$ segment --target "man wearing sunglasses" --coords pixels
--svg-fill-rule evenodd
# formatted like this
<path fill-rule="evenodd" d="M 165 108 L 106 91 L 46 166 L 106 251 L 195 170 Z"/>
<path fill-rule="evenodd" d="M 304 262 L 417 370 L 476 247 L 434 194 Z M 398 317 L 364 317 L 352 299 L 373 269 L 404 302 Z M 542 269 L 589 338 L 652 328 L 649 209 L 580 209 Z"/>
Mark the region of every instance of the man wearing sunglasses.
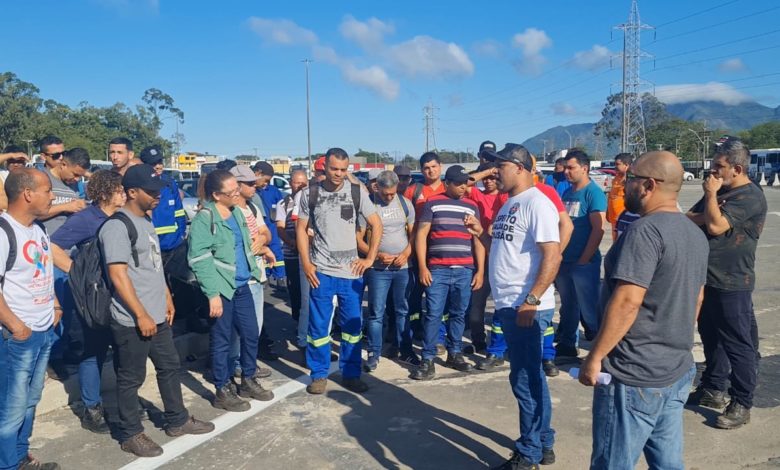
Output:
<path fill-rule="evenodd" d="M 594 387 L 591 469 L 634 468 L 643 453 L 650 468 L 683 469 L 683 416 L 684 398 L 696 373 L 692 353 L 695 319 L 701 304 L 706 273 L 708 249 L 703 233 L 678 210 L 677 199 L 682 185 L 683 169 L 677 157 L 670 152 L 650 152 L 640 157 L 626 174 L 625 193 L 626 210 L 642 215 L 615 243 L 605 257 L 604 311 L 600 329 L 579 372 L 579 382 Z M 612 376 L 611 383 L 596 385 L 602 368 Z"/>
<path fill-rule="evenodd" d="M 40 153 L 44 160 L 44 165 L 47 170 L 58 166 L 65 150 L 63 142 L 59 137 L 52 135 L 47 135 L 40 140 L 39 145 Z"/>
<path fill-rule="evenodd" d="M 755 253 L 767 213 L 767 202 L 761 189 L 750 181 L 747 172 L 751 157 L 748 147 L 738 139 L 728 138 L 715 153 L 711 166 L 711 175 L 703 182 L 704 196 L 687 214 L 704 232 L 709 242 L 710 251 L 704 300 L 698 326 L 704 349 L 706 364 L 699 387 L 689 397 L 688 404 L 720 409 L 726 406 L 726 382 L 730 382 L 730 401 L 724 413 L 717 418 L 715 426 L 722 429 L 735 429 L 749 422 L 758 369 L 758 334 L 752 299 L 755 282 Z"/>

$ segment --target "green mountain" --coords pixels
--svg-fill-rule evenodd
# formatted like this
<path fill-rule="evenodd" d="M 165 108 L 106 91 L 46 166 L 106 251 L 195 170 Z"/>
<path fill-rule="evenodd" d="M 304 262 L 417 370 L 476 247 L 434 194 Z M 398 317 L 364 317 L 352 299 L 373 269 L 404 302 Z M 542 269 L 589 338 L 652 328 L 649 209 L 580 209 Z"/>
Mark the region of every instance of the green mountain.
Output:
<path fill-rule="evenodd" d="M 773 108 L 754 102 L 743 103 L 736 105 L 729 105 L 713 101 L 694 101 L 694 102 L 666 105 L 666 110 L 671 115 L 691 122 L 695 121 L 704 122 L 709 129 L 726 129 L 732 133 L 751 128 L 759 124 L 774 121 L 780 121 L 780 106 Z M 619 142 L 609 144 L 605 141 L 598 142 L 593 133 L 595 123 L 583 123 L 564 126 L 556 126 L 526 140 L 522 144 L 536 155 L 541 155 L 545 149 L 548 152 L 569 147 L 571 133 L 571 143 L 579 147 L 583 147 L 591 154 L 615 155 L 619 150 Z"/>

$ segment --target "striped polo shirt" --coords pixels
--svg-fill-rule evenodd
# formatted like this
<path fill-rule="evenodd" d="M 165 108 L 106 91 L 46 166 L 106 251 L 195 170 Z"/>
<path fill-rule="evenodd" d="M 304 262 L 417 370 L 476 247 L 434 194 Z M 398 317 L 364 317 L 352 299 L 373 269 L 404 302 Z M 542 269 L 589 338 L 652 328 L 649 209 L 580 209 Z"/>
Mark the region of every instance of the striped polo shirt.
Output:
<path fill-rule="evenodd" d="M 472 236 L 464 225 L 464 217 L 468 214 L 480 219 L 480 213 L 478 207 L 472 200 L 464 198 L 458 199 L 451 198 L 445 194 L 439 194 L 430 197 L 424 206 L 417 223 L 431 223 L 428 242 L 427 262 L 429 269 L 459 267 L 474 268 L 474 261 L 472 247 Z"/>

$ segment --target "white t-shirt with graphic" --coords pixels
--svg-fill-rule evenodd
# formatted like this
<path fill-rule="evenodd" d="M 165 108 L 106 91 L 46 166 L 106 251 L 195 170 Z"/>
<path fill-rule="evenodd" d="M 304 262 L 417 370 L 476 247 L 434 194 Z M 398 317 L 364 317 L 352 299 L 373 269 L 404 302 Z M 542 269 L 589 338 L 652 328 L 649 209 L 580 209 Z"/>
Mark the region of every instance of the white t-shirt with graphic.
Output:
<path fill-rule="evenodd" d="M 498 212 L 493 223 L 492 243 L 489 257 L 489 278 L 496 309 L 507 308 L 514 308 L 522 304 L 535 283 L 542 260 L 542 254 L 537 243 L 559 242 L 559 216 L 555 207 L 548 197 L 534 187 L 508 199 Z M 555 308 L 554 291 L 552 284 L 540 298 L 539 311 Z"/>
<path fill-rule="evenodd" d="M 27 227 L 18 222 L 6 212 L 0 216 L 9 222 L 15 234 L 17 250 L 15 263 L 9 271 L 5 272 L 10 247 L 4 231 L 0 230 L 0 275 L 6 276 L 2 290 L 3 296 L 11 311 L 26 325 L 33 331 L 45 331 L 53 324 L 54 314 L 54 297 L 53 264 L 49 238 L 41 227 L 37 224 Z"/>

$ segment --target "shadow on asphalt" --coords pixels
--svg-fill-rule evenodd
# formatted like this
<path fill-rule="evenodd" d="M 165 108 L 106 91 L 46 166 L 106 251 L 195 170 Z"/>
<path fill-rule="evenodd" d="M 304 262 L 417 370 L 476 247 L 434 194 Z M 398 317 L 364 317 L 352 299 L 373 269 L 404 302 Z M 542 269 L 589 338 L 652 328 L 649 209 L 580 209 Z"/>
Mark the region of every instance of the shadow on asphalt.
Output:
<path fill-rule="evenodd" d="M 363 378 L 371 388 L 369 393 L 359 396 L 340 390 L 329 391 L 326 396 L 352 409 L 341 418 L 345 429 L 376 461 L 379 467 L 389 469 L 409 468 L 420 469 L 440 469 L 445 461 L 449 468 L 483 468 L 487 464 L 492 467 L 506 460 L 507 455 L 500 455 L 471 436 L 475 434 L 495 442 L 505 449 L 513 448 L 514 442 L 504 435 L 466 418 L 432 406 L 420 400 L 402 388 L 364 374 Z M 387 407 L 386 403 L 405 403 L 403 410 L 399 415 L 396 407 Z"/>

